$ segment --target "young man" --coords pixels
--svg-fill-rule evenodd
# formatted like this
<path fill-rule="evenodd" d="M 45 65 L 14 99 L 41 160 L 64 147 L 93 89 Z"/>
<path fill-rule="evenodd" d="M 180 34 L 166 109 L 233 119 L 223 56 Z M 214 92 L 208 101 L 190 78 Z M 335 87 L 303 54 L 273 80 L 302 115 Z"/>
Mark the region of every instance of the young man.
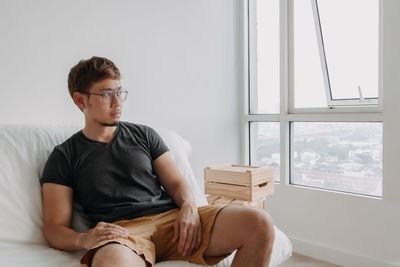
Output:
<path fill-rule="evenodd" d="M 237 267 L 268 266 L 274 239 L 274 230 L 271 218 L 266 212 L 248 208 L 229 206 L 214 206 L 196 207 L 192 192 L 176 165 L 162 139 L 151 127 L 120 121 L 122 106 L 128 92 L 121 87 L 119 70 L 109 59 L 98 57 L 93 57 L 87 60 L 82 60 L 70 70 L 68 81 L 69 92 L 74 102 L 83 113 L 85 118 L 85 125 L 83 129 L 72 136 L 62 144 L 55 147 L 46 164 L 41 179 L 43 198 L 44 235 L 52 247 L 62 250 L 72 251 L 83 249 L 87 250 L 81 260 L 82 264 L 95 267 L 106 266 L 153 266 L 156 261 L 167 260 L 184 260 L 200 264 L 214 265 L 235 250 L 237 250 L 232 266 Z M 81 204 L 92 225 L 88 232 L 78 233 L 71 229 L 71 218 L 73 206 L 73 198 Z"/>

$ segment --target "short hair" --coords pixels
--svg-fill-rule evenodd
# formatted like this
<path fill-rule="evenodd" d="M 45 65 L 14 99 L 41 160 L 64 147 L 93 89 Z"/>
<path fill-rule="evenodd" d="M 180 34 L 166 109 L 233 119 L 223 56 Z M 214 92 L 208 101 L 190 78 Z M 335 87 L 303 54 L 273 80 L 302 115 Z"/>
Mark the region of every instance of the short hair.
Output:
<path fill-rule="evenodd" d="M 107 79 L 120 79 L 120 72 L 116 65 L 110 60 L 106 58 L 94 56 L 89 59 L 85 60 L 80 60 L 78 64 L 71 68 L 68 77 L 68 86 L 69 92 L 72 98 L 74 92 L 87 93 L 89 89 L 94 82 L 98 82 Z"/>

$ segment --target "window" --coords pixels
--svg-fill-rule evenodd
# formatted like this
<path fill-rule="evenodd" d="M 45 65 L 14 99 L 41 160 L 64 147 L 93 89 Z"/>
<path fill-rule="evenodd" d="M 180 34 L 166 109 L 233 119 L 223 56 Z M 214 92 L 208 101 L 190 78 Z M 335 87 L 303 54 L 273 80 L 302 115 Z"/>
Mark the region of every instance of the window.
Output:
<path fill-rule="evenodd" d="M 379 0 L 298 0 L 293 2 L 293 20 L 294 76 L 296 88 L 295 95 L 295 107 L 332 107 L 346 105 L 376 105 L 378 97 L 378 84 L 379 4 Z M 308 92 L 315 94 L 313 98 L 306 97 Z"/>
<path fill-rule="evenodd" d="M 381 37 L 381 0 L 248 0 L 244 14 L 248 15 L 247 23 L 248 53 L 246 53 L 248 65 L 248 112 L 245 116 L 247 137 L 245 141 L 248 145 L 248 154 L 246 160 L 252 165 L 268 165 L 274 168 L 276 181 L 284 185 L 297 185 L 378 197 L 382 197 L 382 99 L 380 79 Z"/>

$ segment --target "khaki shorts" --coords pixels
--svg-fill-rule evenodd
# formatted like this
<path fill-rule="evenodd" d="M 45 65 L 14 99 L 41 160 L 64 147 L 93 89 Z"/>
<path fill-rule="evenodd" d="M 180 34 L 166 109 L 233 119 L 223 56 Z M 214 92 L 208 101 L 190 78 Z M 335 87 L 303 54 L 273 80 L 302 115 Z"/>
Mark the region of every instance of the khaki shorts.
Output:
<path fill-rule="evenodd" d="M 204 252 L 207 248 L 212 228 L 214 224 L 217 215 L 225 206 L 205 206 L 197 208 L 199 213 L 202 225 L 202 240 L 198 249 L 188 256 L 184 257 L 179 253 L 177 247 L 179 242 L 172 243 L 174 232 L 174 222 L 180 209 L 174 209 L 160 214 L 142 217 L 130 220 L 121 220 L 114 223 L 123 227 L 128 230 L 129 234 L 128 239 L 121 239 L 121 238 L 106 240 L 98 243 L 88 250 L 81 258 L 81 264 L 85 266 L 90 266 L 94 255 L 97 249 L 108 243 L 120 243 L 130 248 L 154 267 L 155 261 L 172 260 L 180 260 L 187 261 L 198 264 L 209 265 L 214 265 L 229 255 L 224 255 L 217 257 L 204 257 Z"/>

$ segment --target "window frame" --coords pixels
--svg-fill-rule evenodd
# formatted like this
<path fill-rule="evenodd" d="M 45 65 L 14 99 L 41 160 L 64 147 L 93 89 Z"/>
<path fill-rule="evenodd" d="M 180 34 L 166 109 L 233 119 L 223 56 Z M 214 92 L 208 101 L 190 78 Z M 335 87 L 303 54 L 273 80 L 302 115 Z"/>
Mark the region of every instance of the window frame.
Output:
<path fill-rule="evenodd" d="M 280 122 L 280 181 L 275 183 L 279 186 L 315 189 L 304 186 L 294 185 L 290 183 L 291 161 L 292 156 L 290 146 L 291 135 L 290 130 L 290 126 L 292 122 L 318 122 L 322 121 L 331 122 L 379 122 L 383 123 L 383 86 L 382 82 L 383 58 L 383 0 L 379 0 L 379 48 L 378 77 L 379 83 L 378 94 L 379 98 L 378 105 L 373 106 L 369 105 L 357 106 L 344 106 L 336 105 L 325 108 L 294 108 L 294 69 L 293 54 L 294 50 L 293 41 L 294 32 L 293 31 L 293 0 L 279 0 L 280 42 L 280 114 L 250 114 L 250 97 L 252 87 L 256 82 L 256 75 L 252 72 L 257 68 L 256 55 L 252 49 L 256 40 L 254 23 L 256 23 L 255 14 L 256 0 L 247 0 L 242 2 L 243 18 L 243 60 L 244 64 L 243 97 L 243 109 L 244 113 L 242 134 L 243 138 L 243 143 L 242 147 L 243 151 L 242 162 L 250 164 L 250 153 L 251 145 L 250 122 Z M 377 198 L 376 197 L 353 193 L 345 193 L 359 197 Z M 331 192 L 332 190 L 322 188 L 316 189 Z"/>

